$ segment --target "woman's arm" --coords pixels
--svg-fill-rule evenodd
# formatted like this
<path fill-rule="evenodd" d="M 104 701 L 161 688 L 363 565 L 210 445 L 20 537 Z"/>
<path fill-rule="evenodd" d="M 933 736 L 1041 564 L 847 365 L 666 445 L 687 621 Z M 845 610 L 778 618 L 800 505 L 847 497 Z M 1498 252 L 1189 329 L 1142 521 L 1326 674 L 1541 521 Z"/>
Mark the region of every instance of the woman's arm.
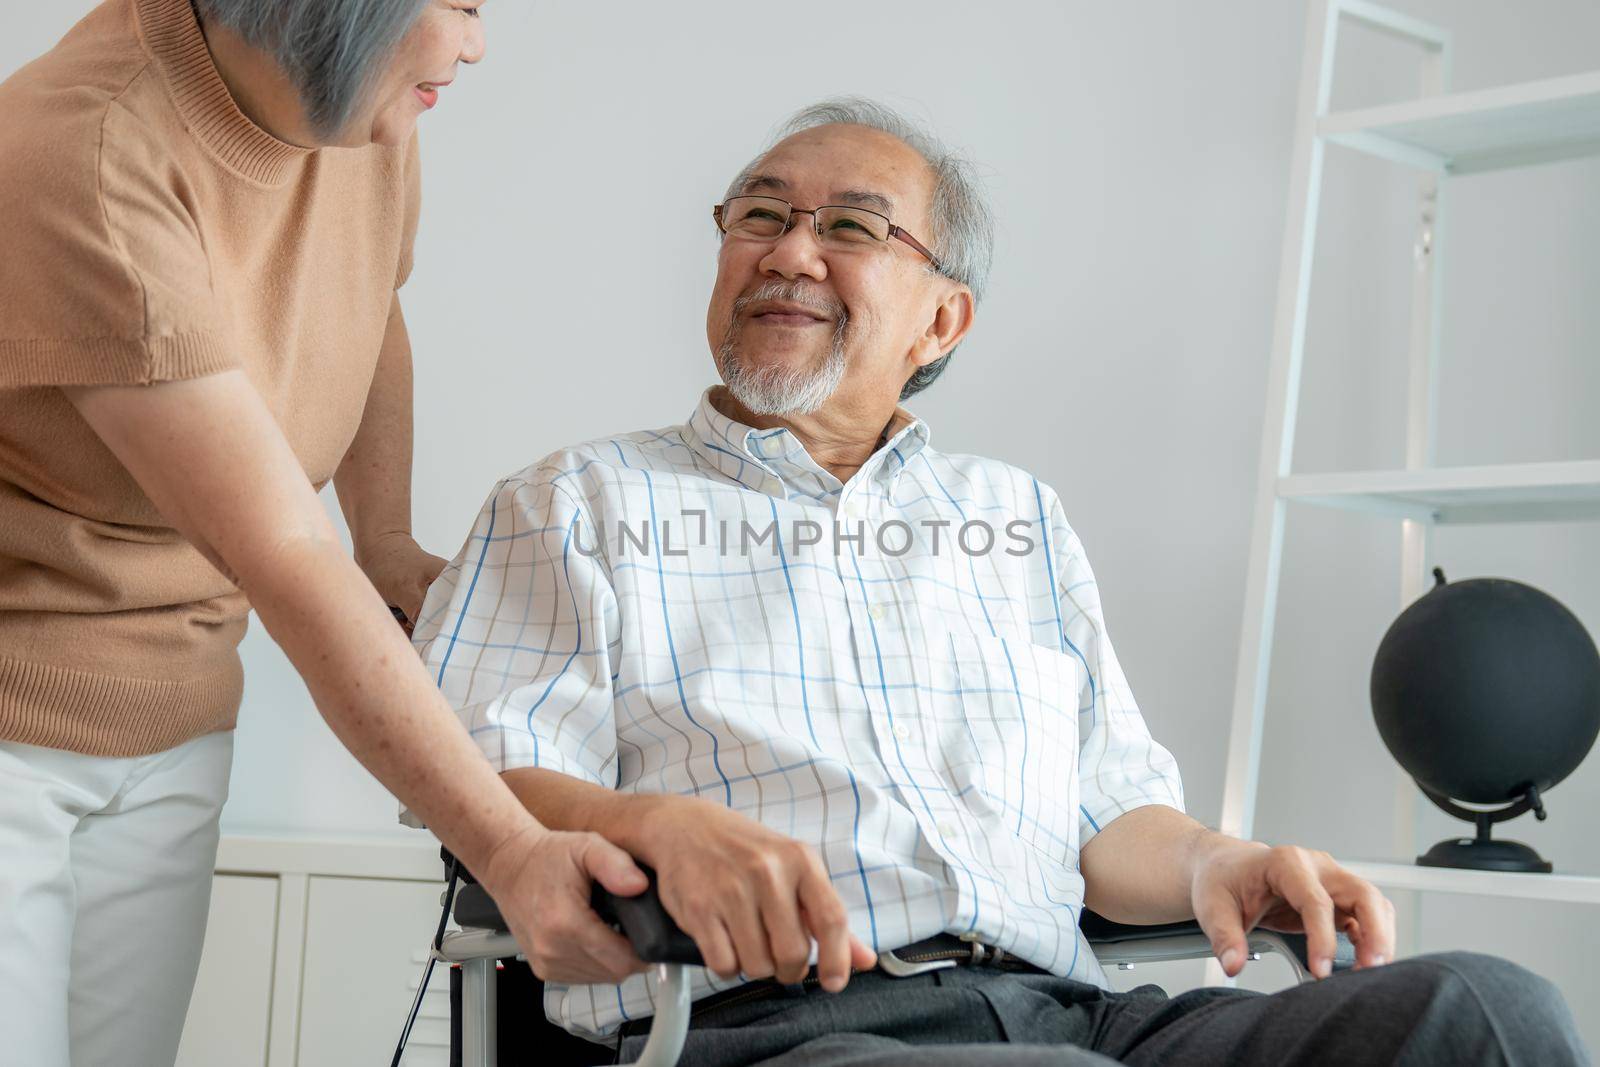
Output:
<path fill-rule="evenodd" d="M 627 855 L 595 834 L 555 833 L 538 824 L 491 769 L 428 676 L 379 596 L 344 551 L 296 457 L 255 389 L 239 370 L 188 381 L 66 390 L 74 405 L 174 527 L 245 592 L 266 627 L 303 677 L 320 712 L 351 752 L 443 841 L 492 893 L 540 975 L 574 981 L 612 980 L 642 967 L 621 937 L 602 925 L 587 906 L 590 877 L 625 895 L 642 892 L 647 881 Z"/>
<path fill-rule="evenodd" d="M 358 432 L 334 476 L 335 489 L 352 537 L 356 562 L 386 602 L 401 609 L 409 621 L 417 619 L 428 587 L 446 565 L 446 561 L 421 550 L 411 532 L 411 482 L 413 459 L 413 386 L 411 349 L 399 299 L 395 293 L 380 354 Z"/>

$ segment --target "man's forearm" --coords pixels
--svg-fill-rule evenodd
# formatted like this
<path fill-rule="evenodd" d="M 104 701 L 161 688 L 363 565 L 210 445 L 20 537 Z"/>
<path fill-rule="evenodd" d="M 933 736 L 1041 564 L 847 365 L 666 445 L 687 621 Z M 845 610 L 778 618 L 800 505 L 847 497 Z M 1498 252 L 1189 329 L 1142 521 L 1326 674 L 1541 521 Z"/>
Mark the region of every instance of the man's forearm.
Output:
<path fill-rule="evenodd" d="M 1256 843 L 1244 842 L 1216 832 L 1175 809 L 1162 805 L 1150 805 L 1130 811 L 1107 824 L 1085 847 L 1080 856 L 1080 869 L 1085 881 L 1085 905 L 1111 921 L 1142 925 L 1181 921 L 1193 918 L 1192 889 L 1196 870 L 1216 848 L 1266 848 Z"/>
<path fill-rule="evenodd" d="M 529 812 L 544 825 L 555 830 L 588 831 L 598 833 L 635 856 L 645 858 L 650 850 L 643 825 L 649 812 L 663 801 L 671 798 L 648 794 L 625 794 L 546 768 L 519 768 L 502 773 L 501 777 Z"/>

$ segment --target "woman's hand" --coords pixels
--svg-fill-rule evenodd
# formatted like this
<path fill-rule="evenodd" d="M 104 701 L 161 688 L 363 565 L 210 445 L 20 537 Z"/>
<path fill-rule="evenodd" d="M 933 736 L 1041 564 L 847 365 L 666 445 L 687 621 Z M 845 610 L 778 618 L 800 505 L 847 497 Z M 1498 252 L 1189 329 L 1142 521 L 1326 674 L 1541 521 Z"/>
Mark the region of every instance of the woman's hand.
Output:
<path fill-rule="evenodd" d="M 357 563 L 387 604 L 397 608 L 406 616 L 405 630 L 409 636 L 420 613 L 427 590 L 447 565 L 447 561 L 424 551 L 408 533 L 392 533 L 381 537 L 357 551 Z"/>
<path fill-rule="evenodd" d="M 544 980 L 571 983 L 615 983 L 648 967 L 636 957 L 628 941 L 602 921 L 590 906 L 591 882 L 596 881 L 618 896 L 636 896 L 648 888 L 648 878 L 627 853 L 596 833 L 552 831 L 533 825 L 496 849 L 481 880 L 496 902 L 536 976 Z"/>
<path fill-rule="evenodd" d="M 333 477 L 334 487 L 354 545 L 357 563 L 387 604 L 405 614 L 404 630 L 409 637 L 428 588 L 447 563 L 421 549 L 412 536 L 411 474 L 413 463 L 413 386 L 410 345 L 398 296 L 391 300 L 390 315 L 359 428 Z"/>

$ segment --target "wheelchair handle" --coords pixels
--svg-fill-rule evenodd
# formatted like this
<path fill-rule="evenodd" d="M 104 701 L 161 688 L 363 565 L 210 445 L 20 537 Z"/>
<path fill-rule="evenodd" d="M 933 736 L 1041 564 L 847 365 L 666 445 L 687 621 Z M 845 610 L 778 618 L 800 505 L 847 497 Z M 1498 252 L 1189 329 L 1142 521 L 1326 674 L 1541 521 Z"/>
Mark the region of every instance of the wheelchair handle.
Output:
<path fill-rule="evenodd" d="M 673 920 L 660 902 L 656 872 L 648 866 L 640 864 L 649 881 L 647 889 L 635 897 L 618 896 L 606 890 L 597 882 L 592 885 L 591 906 L 604 921 L 623 932 L 642 961 L 653 964 L 668 963 L 702 966 L 704 961 L 696 944 Z"/>
<path fill-rule="evenodd" d="M 702 966 L 703 960 L 693 940 L 677 926 L 660 902 L 656 872 L 647 865 L 639 864 L 649 880 L 646 890 L 635 897 L 622 897 L 607 891 L 597 882 L 591 886 L 591 906 L 604 922 L 624 933 L 640 959 L 649 964 L 669 963 Z M 462 927 L 506 932 L 508 927 L 497 905 L 465 867 L 457 864 L 454 870 L 463 883 L 454 900 L 454 917 Z M 441 857 L 449 868 L 453 858 L 448 850 L 441 848 Z"/>

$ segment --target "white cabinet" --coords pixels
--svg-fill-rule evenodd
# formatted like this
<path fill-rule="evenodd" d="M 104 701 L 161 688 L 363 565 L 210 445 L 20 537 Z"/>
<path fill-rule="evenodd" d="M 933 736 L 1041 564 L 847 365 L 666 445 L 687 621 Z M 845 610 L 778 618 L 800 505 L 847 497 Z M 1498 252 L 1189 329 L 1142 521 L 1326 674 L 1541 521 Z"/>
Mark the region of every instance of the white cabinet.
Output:
<path fill-rule="evenodd" d="M 387 1062 L 413 1000 L 440 914 L 441 884 L 313 876 L 309 888 L 297 1067 L 345 1067 L 358 1063 Z M 449 974 L 446 966 L 437 964 L 402 1061 L 408 1067 L 447 1067 L 449 1056 Z"/>
<path fill-rule="evenodd" d="M 439 918 L 442 875 L 435 842 L 420 832 L 411 838 L 349 839 L 225 836 L 220 847 L 202 961 L 179 1052 L 178 1067 L 327 1067 L 388 1063 L 416 991 Z M 408 1067 L 446 1067 L 449 1058 L 448 968 L 437 964 L 403 1063 Z"/>
<path fill-rule="evenodd" d="M 213 1067 L 222 1063 L 242 1067 L 265 1067 L 279 882 L 276 877 L 225 875 L 214 879 L 206 936 L 201 962 L 177 1059 L 177 1067 Z"/>

